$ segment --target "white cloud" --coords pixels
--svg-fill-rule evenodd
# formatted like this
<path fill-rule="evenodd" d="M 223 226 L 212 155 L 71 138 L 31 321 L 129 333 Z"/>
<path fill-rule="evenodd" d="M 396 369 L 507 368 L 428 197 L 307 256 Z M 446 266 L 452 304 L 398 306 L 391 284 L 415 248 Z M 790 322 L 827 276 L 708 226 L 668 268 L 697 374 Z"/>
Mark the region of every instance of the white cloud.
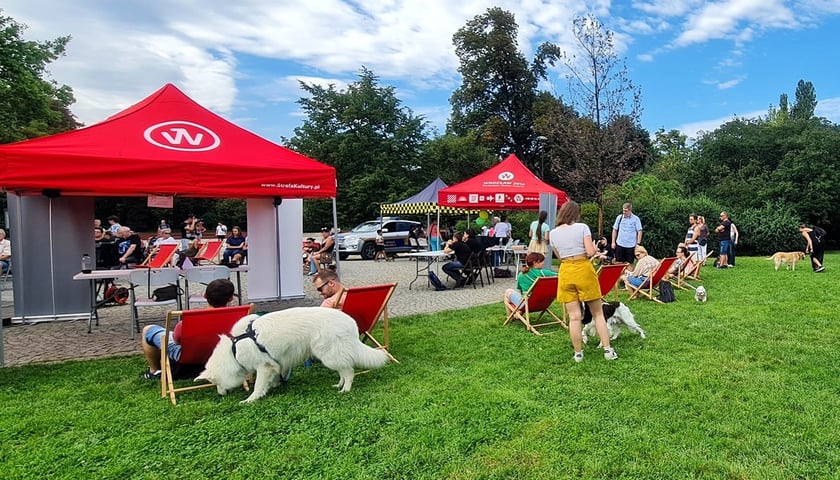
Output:
<path fill-rule="evenodd" d="M 752 29 L 795 28 L 799 25 L 791 10 L 784 6 L 784 0 L 725 0 L 719 2 L 707 3 L 696 13 L 690 14 L 687 18 L 684 30 L 673 43 L 678 46 L 683 46 L 705 42 L 712 39 L 734 39 L 744 41 L 752 37 Z"/>

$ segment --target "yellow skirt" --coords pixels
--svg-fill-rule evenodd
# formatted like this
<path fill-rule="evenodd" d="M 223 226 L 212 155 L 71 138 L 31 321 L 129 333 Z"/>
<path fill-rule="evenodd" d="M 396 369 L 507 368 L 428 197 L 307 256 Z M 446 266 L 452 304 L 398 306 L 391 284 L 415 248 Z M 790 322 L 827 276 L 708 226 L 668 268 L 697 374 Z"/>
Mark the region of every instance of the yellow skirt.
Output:
<path fill-rule="evenodd" d="M 593 264 L 587 259 L 581 259 L 577 260 L 563 260 L 560 265 L 557 297 L 557 301 L 561 303 L 569 303 L 577 301 L 584 302 L 598 299 L 602 297 L 599 283 Z"/>

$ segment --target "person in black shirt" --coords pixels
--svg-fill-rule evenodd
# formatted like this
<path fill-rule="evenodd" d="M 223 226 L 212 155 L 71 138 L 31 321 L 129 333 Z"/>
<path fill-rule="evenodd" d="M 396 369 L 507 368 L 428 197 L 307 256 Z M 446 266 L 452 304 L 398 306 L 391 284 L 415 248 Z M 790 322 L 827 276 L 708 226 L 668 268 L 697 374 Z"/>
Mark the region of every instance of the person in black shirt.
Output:
<path fill-rule="evenodd" d="M 449 241 L 445 242 L 444 253 L 455 255 L 455 259 L 443 265 L 442 270 L 456 282 L 456 288 L 464 286 L 466 279 L 462 274 L 462 270 L 468 261 L 472 251 L 469 245 L 463 242 L 463 234 L 457 231 Z"/>

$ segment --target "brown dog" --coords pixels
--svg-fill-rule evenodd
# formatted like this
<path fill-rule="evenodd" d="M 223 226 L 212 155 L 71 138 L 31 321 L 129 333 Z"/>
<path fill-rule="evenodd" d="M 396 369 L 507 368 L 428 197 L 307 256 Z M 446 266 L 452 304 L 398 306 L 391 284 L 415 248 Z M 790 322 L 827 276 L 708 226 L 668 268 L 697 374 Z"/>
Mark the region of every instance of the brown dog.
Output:
<path fill-rule="evenodd" d="M 775 270 L 778 271 L 779 267 L 783 264 L 785 264 L 787 269 L 791 269 L 795 271 L 796 267 L 796 263 L 804 258 L 804 253 L 800 251 L 794 252 L 777 252 L 771 257 L 768 259 L 774 260 L 775 266 Z"/>

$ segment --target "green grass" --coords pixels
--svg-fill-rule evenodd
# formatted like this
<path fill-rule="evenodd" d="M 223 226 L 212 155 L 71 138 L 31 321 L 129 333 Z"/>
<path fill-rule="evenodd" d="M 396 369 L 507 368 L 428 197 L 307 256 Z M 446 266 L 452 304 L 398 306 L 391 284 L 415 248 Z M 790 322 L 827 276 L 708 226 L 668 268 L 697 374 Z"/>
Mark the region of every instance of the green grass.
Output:
<path fill-rule="evenodd" d="M 144 366 L 141 356 L 0 369 L 0 478 L 205 478 L 534 479 L 587 478 L 636 479 L 809 479 L 836 478 L 840 459 L 840 376 L 837 359 L 840 331 L 836 306 L 840 255 L 830 254 L 824 274 L 813 274 L 804 261 L 797 272 L 775 271 L 767 259 L 739 257 L 735 270 L 703 270 L 709 302 L 695 303 L 690 292 L 678 291 L 676 303 L 661 305 L 645 300 L 629 303 L 648 336 L 645 341 L 625 330 L 614 344 L 621 359 L 607 363 L 591 341 L 582 364 L 575 364 L 566 332 L 536 338 L 519 324 L 502 327 L 502 304 L 392 319 L 392 350 L 402 363 L 358 376 L 349 395 L 335 392 L 336 374 L 320 366 L 296 368 L 290 384 L 275 390 L 255 405 L 239 405 L 247 394 L 239 390 L 219 400 L 211 389 L 184 393 L 175 408 L 159 396 L 159 385 L 138 378 Z"/>

